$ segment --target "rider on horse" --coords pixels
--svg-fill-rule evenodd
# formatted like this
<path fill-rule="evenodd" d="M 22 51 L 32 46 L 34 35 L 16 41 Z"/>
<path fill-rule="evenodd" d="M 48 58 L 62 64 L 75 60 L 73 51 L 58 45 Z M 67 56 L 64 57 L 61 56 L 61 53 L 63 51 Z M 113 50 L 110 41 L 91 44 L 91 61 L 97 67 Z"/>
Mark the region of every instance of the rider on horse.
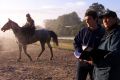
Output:
<path fill-rule="evenodd" d="M 27 21 L 25 25 L 31 27 L 31 28 L 35 28 L 34 21 L 31 17 L 29 13 L 27 14 L 26 15 Z"/>
<path fill-rule="evenodd" d="M 31 36 L 34 34 L 35 30 L 35 26 L 34 21 L 31 17 L 29 13 L 27 14 L 26 15 L 27 22 L 26 23 L 22 28 L 22 31 L 24 35 Z"/>

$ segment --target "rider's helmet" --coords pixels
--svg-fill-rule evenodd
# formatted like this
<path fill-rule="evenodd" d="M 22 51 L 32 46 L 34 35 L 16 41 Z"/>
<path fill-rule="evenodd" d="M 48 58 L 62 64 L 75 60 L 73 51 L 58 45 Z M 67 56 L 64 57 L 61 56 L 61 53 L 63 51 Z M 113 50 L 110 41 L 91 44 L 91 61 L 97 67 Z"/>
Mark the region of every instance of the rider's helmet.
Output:
<path fill-rule="evenodd" d="M 27 15 L 26 13 L 26 17 L 30 17 L 30 16 L 29 12 Z"/>

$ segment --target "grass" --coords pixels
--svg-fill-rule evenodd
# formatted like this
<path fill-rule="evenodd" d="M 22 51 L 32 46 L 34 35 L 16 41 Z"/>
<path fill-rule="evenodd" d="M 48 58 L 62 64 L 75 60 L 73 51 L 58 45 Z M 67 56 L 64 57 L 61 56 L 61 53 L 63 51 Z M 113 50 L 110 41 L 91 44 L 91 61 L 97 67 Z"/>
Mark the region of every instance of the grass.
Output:
<path fill-rule="evenodd" d="M 53 48 L 56 48 L 68 50 L 74 50 L 73 44 L 73 40 L 67 40 L 59 39 L 58 43 L 59 41 L 59 46 L 56 46 L 51 40 L 51 44 Z M 39 42 L 37 42 L 33 45 L 35 45 L 39 46 Z M 46 44 L 46 46 L 47 46 L 47 45 Z"/>
<path fill-rule="evenodd" d="M 74 49 L 73 44 L 73 40 L 67 40 L 59 39 L 59 44 L 58 48 L 60 49 L 73 50 Z M 52 45 L 53 47 L 57 47 L 53 44 Z"/>

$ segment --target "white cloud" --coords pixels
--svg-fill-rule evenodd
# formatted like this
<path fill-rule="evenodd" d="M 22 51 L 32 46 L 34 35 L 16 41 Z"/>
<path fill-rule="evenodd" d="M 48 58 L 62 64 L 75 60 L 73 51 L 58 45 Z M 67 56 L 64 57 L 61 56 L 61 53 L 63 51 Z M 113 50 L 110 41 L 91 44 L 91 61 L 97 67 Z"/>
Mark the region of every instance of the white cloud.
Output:
<path fill-rule="evenodd" d="M 56 7 L 57 6 L 51 5 L 44 5 L 40 7 L 42 8 L 40 9 L 52 9 Z"/>
<path fill-rule="evenodd" d="M 85 1 L 80 1 L 73 3 L 74 2 L 70 2 L 66 3 L 67 8 L 68 7 L 72 7 L 85 6 L 86 5 Z"/>
<path fill-rule="evenodd" d="M 82 6 L 86 6 L 86 5 L 85 1 L 77 1 L 79 2 L 76 2 L 72 3 L 74 2 L 69 2 L 65 4 L 61 5 L 63 6 L 59 5 L 45 5 L 41 6 L 41 9 L 53 9 L 64 8 L 62 9 L 70 8 L 74 9 L 75 8 L 80 8 Z"/>
<path fill-rule="evenodd" d="M 86 3 L 82 1 L 80 1 L 75 3 L 77 4 L 75 5 L 82 6 L 86 5 Z"/>

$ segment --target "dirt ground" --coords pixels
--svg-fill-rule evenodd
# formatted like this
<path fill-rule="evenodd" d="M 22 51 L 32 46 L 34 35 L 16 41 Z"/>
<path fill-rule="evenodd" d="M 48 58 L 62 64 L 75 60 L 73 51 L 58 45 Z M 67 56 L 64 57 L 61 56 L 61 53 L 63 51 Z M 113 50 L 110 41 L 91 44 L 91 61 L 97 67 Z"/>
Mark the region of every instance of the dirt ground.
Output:
<path fill-rule="evenodd" d="M 54 58 L 53 60 L 49 60 L 50 58 L 50 52 L 47 46 L 45 51 L 41 56 L 38 62 L 36 59 L 41 49 L 38 45 L 29 45 L 28 48 L 28 53 L 29 53 L 33 60 L 33 62 L 30 62 L 27 56 L 22 52 L 22 58 L 21 62 L 17 62 L 18 54 L 19 53 L 18 48 L 15 42 L 7 42 L 9 43 L 5 43 L 4 46 L 1 46 L 0 55 L 0 80 L 75 80 L 76 66 L 76 60 L 74 56 L 73 55 L 73 51 L 65 50 L 54 48 L 53 49 L 54 54 Z M 2 43 L 1 45 L 3 45 Z"/>

